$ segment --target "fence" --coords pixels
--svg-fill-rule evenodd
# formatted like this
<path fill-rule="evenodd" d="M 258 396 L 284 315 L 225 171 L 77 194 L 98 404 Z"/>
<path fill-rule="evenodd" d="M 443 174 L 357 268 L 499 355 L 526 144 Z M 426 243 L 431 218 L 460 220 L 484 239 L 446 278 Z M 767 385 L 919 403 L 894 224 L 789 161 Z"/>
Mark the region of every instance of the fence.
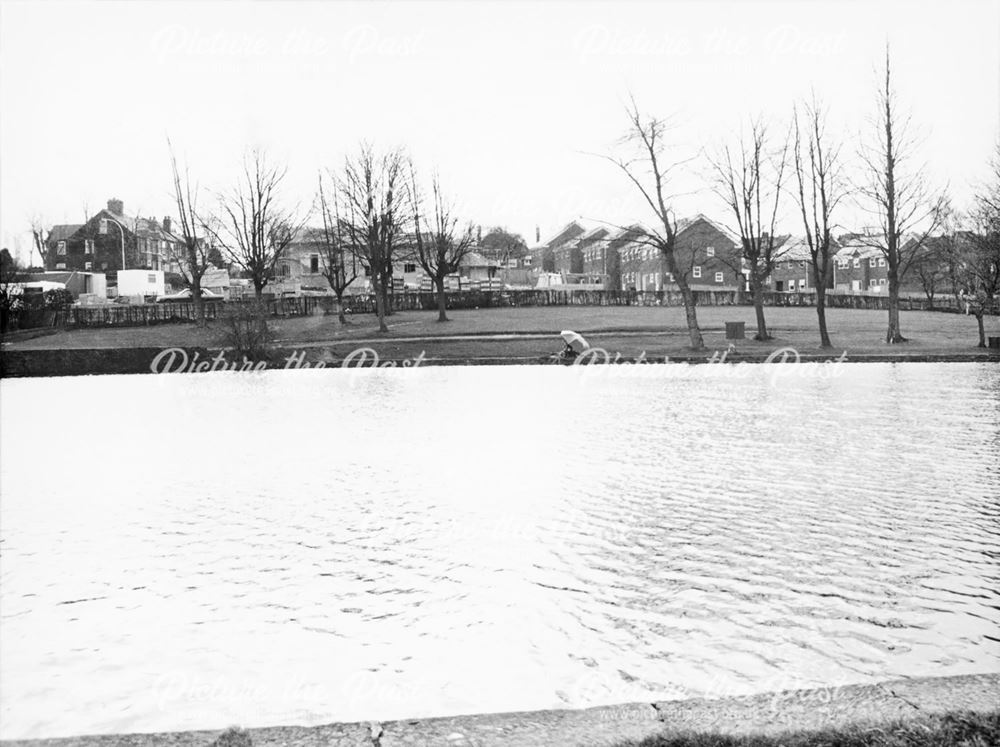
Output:
<path fill-rule="evenodd" d="M 445 293 L 448 309 L 497 308 L 557 306 L 683 306 L 682 295 L 677 291 L 626 291 L 592 290 L 582 291 L 521 290 L 517 291 L 478 291 Z M 21 320 L 20 328 L 36 326 L 122 327 L 193 321 L 196 317 L 195 305 L 189 302 L 157 304 L 81 306 L 58 312 L 47 312 L 44 320 Z M 269 315 L 277 317 L 295 317 L 335 313 L 336 303 L 332 296 L 300 296 L 263 300 Z M 827 294 L 827 307 L 878 310 L 887 310 L 888 297 L 883 295 L 861 295 Z M 437 310 L 437 296 L 433 292 L 395 292 L 391 297 L 392 308 L 399 311 Z M 749 295 L 730 291 L 693 291 L 698 306 L 732 306 L 749 304 Z M 926 298 L 902 298 L 899 303 L 902 310 L 964 311 L 954 297 L 938 298 L 933 306 Z M 765 306 L 815 306 L 815 293 L 768 292 L 764 294 Z M 373 295 L 345 296 L 345 309 L 354 314 L 375 313 L 375 304 Z M 228 308 L 253 301 L 205 302 L 205 316 L 210 320 L 222 317 Z"/>

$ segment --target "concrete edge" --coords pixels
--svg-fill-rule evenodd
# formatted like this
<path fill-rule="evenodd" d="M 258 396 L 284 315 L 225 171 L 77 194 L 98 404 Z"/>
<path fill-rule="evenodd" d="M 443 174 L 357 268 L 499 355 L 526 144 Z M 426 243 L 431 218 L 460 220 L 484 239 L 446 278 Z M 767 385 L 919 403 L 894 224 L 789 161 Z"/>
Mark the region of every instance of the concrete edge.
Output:
<path fill-rule="evenodd" d="M 5 349 L 0 352 L 0 378 L 15 378 L 115 374 L 149 374 L 154 359 L 166 349 L 147 347 L 124 348 L 71 348 Z M 401 368 L 437 366 L 518 365 L 570 365 L 573 361 L 560 359 L 554 355 L 518 356 L 403 356 L 395 355 L 356 362 L 352 367 L 370 368 L 376 365 Z M 697 353 L 640 358 L 629 356 L 608 360 L 597 358 L 587 365 L 655 364 L 674 363 L 700 364 L 719 363 L 732 365 L 740 363 L 758 364 L 768 362 L 769 354 L 724 354 L 718 350 Z M 965 362 L 1000 362 L 1000 351 L 985 351 L 964 353 L 916 353 L 900 352 L 849 355 L 841 361 L 845 363 Z M 344 361 L 329 348 L 299 348 L 289 345 L 273 349 L 265 367 L 269 370 L 292 368 L 341 368 Z M 205 367 L 221 353 L 228 353 L 225 348 L 188 347 L 165 350 L 183 350 L 191 358 L 188 368 L 181 372 L 192 373 L 198 364 Z M 797 359 L 793 356 L 787 362 L 837 362 L 841 353 L 801 354 Z M 214 373 L 233 373 L 220 366 Z M 289 363 L 288 356 L 302 356 Z"/>
<path fill-rule="evenodd" d="M 331 747 L 343 745 L 372 745 L 380 747 L 399 745 L 447 745 L 461 747 L 499 745 L 523 747 L 542 745 L 613 745 L 673 731 L 693 731 L 737 734 L 819 730 L 857 724 L 879 724 L 954 711 L 996 712 L 1000 703 L 1000 673 L 906 679 L 866 685 L 846 685 L 743 696 L 625 704 L 582 709 L 481 714 L 375 722 L 338 723 L 316 726 L 285 726 L 248 729 L 254 747 Z M 101 735 L 32 740 L 0 740 L 4 747 L 147 747 L 152 744 L 179 747 L 205 747 L 219 737 L 221 729 L 169 733 Z"/>

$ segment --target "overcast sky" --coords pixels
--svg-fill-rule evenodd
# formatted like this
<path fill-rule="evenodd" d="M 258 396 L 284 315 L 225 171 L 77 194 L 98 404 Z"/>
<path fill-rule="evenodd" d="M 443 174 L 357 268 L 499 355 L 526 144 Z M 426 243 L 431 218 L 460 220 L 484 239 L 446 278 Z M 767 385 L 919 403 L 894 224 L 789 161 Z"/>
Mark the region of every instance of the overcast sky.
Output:
<path fill-rule="evenodd" d="M 34 213 L 51 223 L 80 222 L 114 196 L 124 200 L 127 212 L 161 217 L 173 213 L 166 136 L 208 191 L 232 183 L 245 147 L 260 146 L 289 164 L 287 195 L 290 202 L 310 203 L 318 169 L 334 167 L 365 138 L 380 146 L 404 145 L 425 174 L 436 168 L 466 218 L 485 226 L 506 225 L 533 243 L 536 224 L 544 236 L 577 216 L 620 223 L 648 217 L 627 183 L 595 153 L 611 153 L 625 126 L 622 104 L 630 91 L 647 111 L 677 117 L 676 141 L 688 154 L 713 148 L 758 113 L 783 129 L 793 104 L 814 89 L 830 107 L 832 125 L 847 139 L 849 154 L 873 110 L 877 68 L 890 40 L 898 92 L 924 137 L 922 153 L 934 181 L 949 184 L 957 206 L 966 205 L 1000 131 L 1000 2 L 625 2 L 471 3 L 204 2 L 64 3 L 3 1 L 0 5 L 0 237 L 13 251 Z M 728 219 L 694 161 L 679 185 L 678 211 Z M 863 216 L 850 206 L 841 217 L 844 224 L 863 224 Z M 789 209 L 785 229 L 797 230 Z"/>

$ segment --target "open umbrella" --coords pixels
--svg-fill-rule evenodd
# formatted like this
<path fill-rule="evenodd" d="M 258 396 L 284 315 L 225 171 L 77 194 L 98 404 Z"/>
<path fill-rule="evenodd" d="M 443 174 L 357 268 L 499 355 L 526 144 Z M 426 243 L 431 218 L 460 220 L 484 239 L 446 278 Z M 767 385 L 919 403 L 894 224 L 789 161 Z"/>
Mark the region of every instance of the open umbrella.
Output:
<path fill-rule="evenodd" d="M 579 334 L 572 331 L 566 330 L 559 333 L 566 344 L 568 350 L 576 354 L 582 353 L 590 348 L 589 343 Z"/>

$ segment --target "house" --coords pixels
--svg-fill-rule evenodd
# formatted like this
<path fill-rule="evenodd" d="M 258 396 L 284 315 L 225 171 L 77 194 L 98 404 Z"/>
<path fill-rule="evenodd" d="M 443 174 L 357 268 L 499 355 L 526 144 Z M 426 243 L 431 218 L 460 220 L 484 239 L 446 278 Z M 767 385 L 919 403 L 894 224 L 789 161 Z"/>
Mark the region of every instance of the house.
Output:
<path fill-rule="evenodd" d="M 699 213 L 692 218 L 679 221 L 678 225 L 675 254 L 679 268 L 687 272 L 687 282 L 692 290 L 735 290 L 747 287 L 747 272 L 742 255 L 741 239 L 724 226 Z"/>
<path fill-rule="evenodd" d="M 537 244 L 531 248 L 532 264 L 533 268 L 539 271 L 550 272 L 573 272 L 573 250 L 578 247 L 576 240 L 591 230 L 591 226 L 586 225 L 580 220 L 572 220 L 546 241 Z M 582 260 L 577 259 L 581 266 L 578 272 L 582 272 Z"/>
<path fill-rule="evenodd" d="M 773 270 L 767 280 L 767 284 L 770 290 L 781 292 L 807 292 L 815 289 L 809 244 L 806 237 L 787 236 L 783 238 L 782 243 L 774 253 L 775 259 Z M 834 289 L 834 272 L 836 261 L 832 256 L 829 271 L 825 285 L 826 289 Z M 840 246 L 834 241 L 830 251 L 835 255 Z"/>
<path fill-rule="evenodd" d="M 884 253 L 865 235 L 849 234 L 839 238 L 840 248 L 835 255 L 834 270 L 834 291 L 844 293 L 875 292 L 885 292 L 887 285 L 887 265 Z"/>
<path fill-rule="evenodd" d="M 124 203 L 117 199 L 109 199 L 106 207 L 82 224 L 65 224 L 54 226 L 46 241 L 47 249 L 46 270 L 116 273 L 120 269 L 135 269 L 180 271 L 176 259 L 183 246 L 183 240 L 172 232 L 171 218 L 165 217 L 162 224 L 155 219 L 127 215 L 124 211 Z"/>
<path fill-rule="evenodd" d="M 469 251 L 461 261 L 459 271 L 461 277 L 473 283 L 479 283 L 483 289 L 495 286 L 500 289 L 502 285 L 498 278 L 500 266 L 496 260 L 489 258 L 477 251 Z"/>

